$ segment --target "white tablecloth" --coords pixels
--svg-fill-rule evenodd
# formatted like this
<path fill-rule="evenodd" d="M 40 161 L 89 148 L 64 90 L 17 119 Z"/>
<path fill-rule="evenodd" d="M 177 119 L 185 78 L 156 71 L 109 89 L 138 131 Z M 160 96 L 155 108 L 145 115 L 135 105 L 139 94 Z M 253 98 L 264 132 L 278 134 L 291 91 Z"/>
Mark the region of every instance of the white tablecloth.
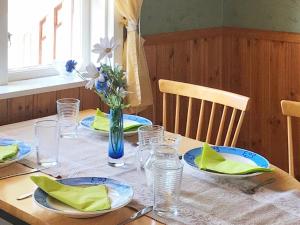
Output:
<path fill-rule="evenodd" d="M 191 169 L 185 164 L 182 185 L 181 198 L 181 202 L 179 206 L 179 216 L 172 218 L 163 218 L 153 217 L 168 224 L 194 224 L 227 225 L 231 224 L 242 225 L 295 224 L 300 225 L 300 192 L 296 190 L 292 190 L 287 192 L 276 192 L 266 188 L 262 188 L 254 195 L 246 195 L 239 190 L 239 186 L 247 186 L 252 184 L 251 180 L 240 180 L 216 179 L 203 174 Z M 97 176 L 108 177 L 126 181 L 134 187 L 134 202 L 143 205 L 152 205 L 152 196 L 151 191 L 146 185 L 145 176 L 137 172 L 135 167 L 136 137 L 131 137 L 125 140 L 125 155 L 127 166 L 120 168 L 112 168 L 107 163 L 107 137 L 103 137 L 81 128 L 79 130 L 79 138 L 75 139 L 61 139 L 59 156 L 60 166 L 45 170 L 45 172 L 54 176 L 59 175 L 63 177 Z M 33 120 L 0 127 L 0 137 L 12 138 L 29 142 L 33 141 Z M 27 160 L 22 162 L 35 167 L 35 154 L 32 154 Z"/>

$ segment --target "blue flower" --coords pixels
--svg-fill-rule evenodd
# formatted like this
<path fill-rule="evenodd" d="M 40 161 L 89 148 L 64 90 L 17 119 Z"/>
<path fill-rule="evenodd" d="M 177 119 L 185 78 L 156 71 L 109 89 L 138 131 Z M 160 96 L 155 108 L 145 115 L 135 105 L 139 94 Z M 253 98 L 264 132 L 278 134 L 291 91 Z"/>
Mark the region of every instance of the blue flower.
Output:
<path fill-rule="evenodd" d="M 99 78 L 95 80 L 95 90 L 96 88 L 97 92 L 102 93 L 106 92 L 107 88 L 108 88 L 107 83 L 106 81 L 102 82 Z"/>
<path fill-rule="evenodd" d="M 77 64 L 78 63 L 74 60 L 68 60 L 66 63 L 65 67 L 67 72 L 72 73 L 75 68 Z"/>

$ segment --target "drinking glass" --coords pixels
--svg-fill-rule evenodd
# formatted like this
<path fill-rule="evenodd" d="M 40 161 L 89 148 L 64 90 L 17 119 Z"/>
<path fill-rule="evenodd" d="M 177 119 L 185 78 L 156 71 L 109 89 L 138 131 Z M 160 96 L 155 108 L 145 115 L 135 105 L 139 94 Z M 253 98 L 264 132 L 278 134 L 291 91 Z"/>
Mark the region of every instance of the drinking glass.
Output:
<path fill-rule="evenodd" d="M 179 157 L 177 153 L 178 152 L 179 144 L 181 139 L 181 135 L 178 134 L 166 133 L 162 139 L 157 139 L 156 137 L 152 138 L 150 142 L 151 148 L 150 155 L 144 165 L 144 168 L 146 177 L 147 185 L 152 188 L 154 175 L 153 172 L 153 165 L 156 161 L 157 151 L 160 151 L 166 147 L 171 148 L 175 151 L 174 154 L 176 154 L 176 155 L 179 160 Z"/>
<path fill-rule="evenodd" d="M 65 98 L 57 100 L 57 108 L 58 118 L 60 129 L 60 133 L 61 137 L 72 138 L 77 137 L 77 129 L 78 125 L 79 113 L 80 100 L 72 98 Z"/>
<path fill-rule="evenodd" d="M 55 120 L 43 120 L 35 123 L 34 128 L 35 126 L 35 138 L 37 157 L 37 161 L 38 165 L 45 167 L 47 167 L 54 166 L 58 164 L 59 139 L 59 126 L 57 121 Z"/>
<path fill-rule="evenodd" d="M 179 159 L 176 147 L 172 146 L 173 145 L 157 144 L 155 152 L 155 160 L 153 164 L 153 192 L 154 200 L 153 198 L 154 209 L 154 213 L 160 216 L 177 215 L 177 207 L 180 195 L 180 191 L 181 183 L 182 179 L 183 165 Z"/>
<path fill-rule="evenodd" d="M 138 143 L 139 145 L 137 151 L 137 167 L 138 171 L 144 170 L 144 166 L 149 157 L 150 157 L 152 148 L 151 144 L 151 140 L 154 139 L 158 142 L 162 141 L 163 140 L 164 132 L 164 127 L 163 127 L 159 125 L 145 125 L 147 126 L 142 126 L 138 128 Z"/>

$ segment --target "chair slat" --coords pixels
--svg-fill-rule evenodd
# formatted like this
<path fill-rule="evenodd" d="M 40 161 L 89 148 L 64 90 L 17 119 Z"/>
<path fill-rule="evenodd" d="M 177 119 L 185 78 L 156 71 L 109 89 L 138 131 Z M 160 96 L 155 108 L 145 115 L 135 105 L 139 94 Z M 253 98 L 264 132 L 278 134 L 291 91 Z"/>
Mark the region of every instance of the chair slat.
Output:
<path fill-rule="evenodd" d="M 205 104 L 205 100 L 201 100 L 201 105 L 199 115 L 199 117 L 197 129 L 196 140 L 200 140 L 201 136 L 202 127 L 204 116 L 204 110 Z"/>
<path fill-rule="evenodd" d="M 167 112 L 166 111 L 167 98 L 166 93 L 163 93 L 163 126 L 166 130 L 166 119 L 167 121 L 166 116 Z"/>
<path fill-rule="evenodd" d="M 216 103 L 213 102 L 212 105 L 210 116 L 208 128 L 206 139 L 206 142 L 209 143 L 210 143 L 211 135 L 213 126 L 215 111 Z"/>
<path fill-rule="evenodd" d="M 237 111 L 237 109 L 233 109 L 233 110 L 230 121 L 227 132 L 224 144 L 224 146 L 228 146 L 230 139 L 234 123 Z"/>
<path fill-rule="evenodd" d="M 235 122 L 237 111 L 246 111 L 248 106 L 249 99 L 248 97 L 221 90 L 182 82 L 159 79 L 159 89 L 161 93 L 163 93 L 163 107 L 162 123 L 166 130 L 168 130 L 167 126 L 171 125 L 168 117 L 172 116 L 175 110 L 175 115 L 171 122 L 174 123 L 174 128 L 171 130 L 176 133 L 180 133 L 182 124 L 183 124 L 181 120 L 182 97 L 189 99 L 186 121 L 185 136 L 188 137 L 193 137 L 191 126 L 195 123 L 193 116 L 198 116 L 196 139 L 199 140 L 205 135 L 206 141 L 210 144 L 212 144 L 212 139 L 216 134 L 216 143 L 218 144 L 223 143 L 223 136 L 226 136 L 224 141 L 227 145 L 230 144 L 234 145 L 238 137 L 243 119 L 243 114 L 238 123 Z M 218 131 L 215 135 L 213 127 L 215 127 L 216 113 L 218 104 L 224 106 L 221 120 L 219 126 Z M 175 95 L 176 97 L 176 103 L 172 112 L 166 107 L 170 105 L 168 103 L 168 94 Z M 206 102 L 212 103 L 207 130 L 206 128 L 206 124 L 205 107 Z M 199 114 L 196 115 L 192 108 L 195 100 L 200 100 L 201 104 Z M 228 113 L 229 107 L 233 109 L 228 129 L 226 123 L 229 112 Z M 236 124 L 238 125 L 237 129 L 233 129 Z M 232 135 L 233 130 L 235 130 L 234 136 Z M 233 136 L 233 141 L 231 142 L 231 136 Z"/>
<path fill-rule="evenodd" d="M 191 124 L 192 108 L 192 98 L 189 98 L 188 109 L 187 115 L 186 128 L 185 136 L 188 137 L 189 137 L 190 133 Z"/>
<path fill-rule="evenodd" d="M 243 121 L 245 115 L 245 111 L 242 111 L 240 116 L 239 119 L 234 135 L 231 145 L 231 147 L 235 147 L 236 143 L 237 142 L 240 131 Z"/>
<path fill-rule="evenodd" d="M 292 127 L 291 116 L 287 116 L 287 121 L 288 137 L 288 151 L 289 167 L 289 174 L 294 177 L 294 155 L 293 144 L 292 131 Z"/>
<path fill-rule="evenodd" d="M 202 99 L 210 102 L 214 102 L 218 104 L 226 105 L 233 108 L 237 108 L 239 110 L 245 111 L 247 108 L 249 99 L 248 97 L 229 92 L 217 89 L 205 87 L 193 84 L 186 83 L 175 81 L 161 79 L 159 82 L 159 90 L 164 93 L 177 94 L 182 96 L 191 97 L 197 99 Z"/>
<path fill-rule="evenodd" d="M 176 95 L 176 105 L 175 120 L 175 124 L 174 133 L 178 134 L 179 132 L 179 121 L 180 105 L 180 96 L 178 95 Z"/>
<path fill-rule="evenodd" d="M 225 106 L 224 105 L 222 115 L 220 123 L 218 132 L 216 140 L 216 144 L 215 142 L 216 145 L 220 145 L 222 137 L 224 126 L 227 112 L 227 108 L 229 107 Z"/>

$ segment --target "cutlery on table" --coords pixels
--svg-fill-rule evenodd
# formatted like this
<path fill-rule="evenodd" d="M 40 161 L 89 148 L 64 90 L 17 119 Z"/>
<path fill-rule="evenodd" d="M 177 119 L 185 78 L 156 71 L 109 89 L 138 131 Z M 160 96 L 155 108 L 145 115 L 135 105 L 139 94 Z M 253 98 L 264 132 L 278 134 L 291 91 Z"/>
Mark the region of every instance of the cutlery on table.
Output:
<path fill-rule="evenodd" d="M 246 194 L 250 194 L 251 195 L 256 193 L 256 192 L 260 187 L 274 183 L 277 180 L 274 178 L 270 178 L 254 186 L 249 188 L 245 188 L 241 189 L 242 192 Z"/>
<path fill-rule="evenodd" d="M 119 225 L 124 225 L 133 221 L 152 211 L 153 210 L 153 206 L 148 206 L 144 208 L 133 214 L 132 216 L 118 224 Z"/>
<path fill-rule="evenodd" d="M 1 177 L 0 176 L 0 180 L 14 177 L 24 175 L 33 173 L 38 172 L 41 170 L 39 169 L 32 169 L 32 170 L 25 172 L 18 173 L 5 176 Z"/>
<path fill-rule="evenodd" d="M 29 192 L 31 193 L 27 193 L 23 194 L 16 198 L 17 200 L 21 200 L 26 199 L 32 196 L 33 194 L 33 192 Z"/>

